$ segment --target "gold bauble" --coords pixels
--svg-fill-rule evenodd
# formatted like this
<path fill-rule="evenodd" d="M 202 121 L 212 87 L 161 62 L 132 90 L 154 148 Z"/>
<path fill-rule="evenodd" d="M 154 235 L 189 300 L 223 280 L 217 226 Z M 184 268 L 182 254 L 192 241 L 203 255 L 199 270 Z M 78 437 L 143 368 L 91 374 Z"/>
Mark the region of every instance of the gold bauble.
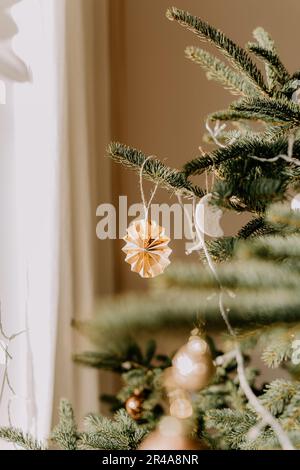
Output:
<path fill-rule="evenodd" d="M 139 396 L 134 395 L 130 397 L 126 400 L 125 406 L 126 410 L 130 417 L 136 420 L 140 419 L 142 411 L 143 403 L 143 399 Z"/>
<path fill-rule="evenodd" d="M 193 408 L 192 406 L 190 394 L 186 391 L 181 389 L 169 389 L 168 394 L 170 405 L 170 413 L 171 417 L 174 417 L 180 419 L 186 419 L 192 416 L 193 412 Z"/>
<path fill-rule="evenodd" d="M 170 415 L 177 418 L 182 419 L 186 419 L 192 416 L 193 412 L 193 410 L 191 402 L 189 399 L 182 397 L 178 397 L 171 401 L 170 408 Z"/>
<path fill-rule="evenodd" d="M 174 375 L 173 367 L 168 367 L 163 373 L 163 380 L 164 386 L 168 392 L 169 391 L 170 391 L 178 389 L 178 388 Z"/>
<path fill-rule="evenodd" d="M 177 352 L 173 359 L 172 376 L 172 380 L 178 387 L 191 392 L 203 389 L 209 385 L 215 373 L 215 367 L 209 349 L 204 353 L 195 352 L 191 353 L 189 348 L 185 345 Z M 168 382 L 172 382 L 170 378 Z"/>
<path fill-rule="evenodd" d="M 187 351 L 192 358 L 197 359 L 201 359 L 202 354 L 206 354 L 209 353 L 209 347 L 206 341 L 198 336 L 191 336 L 186 346 Z"/>

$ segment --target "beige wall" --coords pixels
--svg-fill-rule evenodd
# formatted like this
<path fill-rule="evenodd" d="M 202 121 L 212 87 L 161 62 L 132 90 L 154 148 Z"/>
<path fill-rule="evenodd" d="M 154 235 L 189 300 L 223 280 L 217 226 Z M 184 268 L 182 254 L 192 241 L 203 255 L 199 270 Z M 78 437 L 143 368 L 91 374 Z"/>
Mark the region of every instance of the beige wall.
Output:
<path fill-rule="evenodd" d="M 201 17 L 221 29 L 241 45 L 252 39 L 251 32 L 257 26 L 262 25 L 272 34 L 278 45 L 279 51 L 289 69 L 293 70 L 300 67 L 299 41 L 300 37 L 299 21 L 300 15 L 300 0 L 294 0 L 171 0 L 110 0 L 112 29 L 111 36 L 112 74 L 112 130 L 113 138 L 142 149 L 146 153 L 166 159 L 170 166 L 181 167 L 183 163 L 197 154 L 204 130 L 205 115 L 213 111 L 225 107 L 232 99 L 231 95 L 214 82 L 208 82 L 204 73 L 199 66 L 189 62 L 184 56 L 185 45 L 202 44 L 197 37 L 174 23 L 169 22 L 165 17 L 166 8 L 173 4 Z M 117 289 L 140 288 L 147 288 L 150 281 L 138 279 L 123 261 L 124 257 L 117 242 L 100 242 L 114 245 L 115 259 L 115 270 Z M 140 202 L 137 177 L 125 169 L 114 165 L 112 169 L 115 197 L 121 194 L 127 194 L 131 202 Z M 227 235 L 233 233 L 242 222 L 241 216 L 231 216 L 225 218 L 225 227 Z M 178 243 L 173 244 L 176 248 L 172 259 L 184 256 L 183 246 Z M 155 202 L 169 201 L 169 196 L 164 192 L 159 192 Z"/>

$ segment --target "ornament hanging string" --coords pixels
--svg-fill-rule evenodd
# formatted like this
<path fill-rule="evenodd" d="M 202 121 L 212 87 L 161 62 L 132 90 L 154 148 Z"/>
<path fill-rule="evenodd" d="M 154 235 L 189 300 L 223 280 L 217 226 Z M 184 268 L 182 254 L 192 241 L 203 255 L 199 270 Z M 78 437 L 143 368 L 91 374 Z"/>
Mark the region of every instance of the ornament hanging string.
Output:
<path fill-rule="evenodd" d="M 205 170 L 205 178 L 206 194 L 210 193 L 212 188 L 214 184 L 214 172 L 212 172 L 211 182 L 209 186 L 209 174 L 207 170 Z M 199 145 L 199 150 L 204 158 L 205 154 L 205 153 L 202 147 L 200 146 Z"/>
<path fill-rule="evenodd" d="M 169 258 L 172 251 L 168 246 L 170 239 L 166 234 L 165 228 L 161 227 L 153 220 L 149 216 L 149 210 L 158 187 L 158 183 L 151 193 L 148 203 L 146 200 L 143 184 L 143 175 L 146 162 L 152 157 L 148 157 L 143 163 L 140 170 L 140 186 L 141 198 L 143 203 L 144 215 L 141 219 L 133 221 L 128 228 L 124 240 L 126 244 L 122 249 L 126 254 L 125 262 L 131 265 L 131 270 L 137 273 L 144 278 L 152 278 L 161 274 L 170 263 Z"/>
<path fill-rule="evenodd" d="M 139 182 L 141 197 L 144 209 L 144 213 L 145 221 L 149 218 L 148 217 L 150 207 L 155 195 L 158 188 L 158 182 L 155 186 L 150 195 L 149 201 L 147 203 L 146 199 L 143 184 L 143 174 L 146 163 L 152 158 L 150 155 L 149 157 L 145 159 L 140 169 L 140 175 Z"/>

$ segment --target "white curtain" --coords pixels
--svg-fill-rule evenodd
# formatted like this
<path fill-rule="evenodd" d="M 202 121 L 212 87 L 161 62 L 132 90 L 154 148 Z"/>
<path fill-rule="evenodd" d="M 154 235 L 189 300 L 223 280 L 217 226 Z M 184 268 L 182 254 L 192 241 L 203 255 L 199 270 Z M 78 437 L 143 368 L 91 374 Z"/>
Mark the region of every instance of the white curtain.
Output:
<path fill-rule="evenodd" d="M 82 423 L 82 418 L 89 412 L 99 410 L 100 381 L 102 393 L 111 393 L 113 386 L 111 378 L 100 380 L 98 372 L 93 369 L 80 367 L 72 362 L 72 354 L 91 348 L 89 343 L 70 327 L 72 319 L 82 320 L 92 316 L 96 297 L 113 292 L 114 276 L 113 245 L 101 244 L 96 236 L 96 208 L 102 202 L 112 201 L 111 163 L 109 159 L 104 157 L 107 145 L 111 139 L 110 124 L 109 11 L 111 0 L 58 0 L 60 4 L 60 38 L 65 38 L 60 44 L 61 56 L 60 79 L 60 120 L 62 132 L 60 136 L 61 168 L 61 186 L 60 203 L 61 213 L 59 310 L 55 375 L 55 388 L 53 421 L 57 422 L 57 411 L 60 398 L 65 396 L 73 403 L 78 422 Z"/>
<path fill-rule="evenodd" d="M 55 117 L 58 113 L 58 101 L 56 73 L 55 2 L 47 0 L 23 0 L 15 2 L 1 0 L 0 7 L 5 8 L 16 2 L 11 13 L 19 30 L 12 43 L 15 54 L 11 56 L 15 62 L 17 56 L 30 68 L 30 73 L 19 82 L 11 81 L 12 78 L 18 80 L 18 74 L 6 81 L 6 105 L 0 105 L 0 209 L 1 217 L 0 264 L 0 296 L 2 307 L 2 350 L 7 347 L 6 364 L 0 365 L 0 380 L 4 387 L 0 407 L 0 424 L 17 426 L 41 439 L 48 437 L 51 425 L 57 316 L 58 238 L 58 162 L 58 121 Z M 8 339 L 12 335 L 21 332 L 18 336 Z M 11 44 L 5 43 L 6 49 Z"/>
<path fill-rule="evenodd" d="M 5 386 L 0 406 L 0 424 L 17 426 L 41 439 L 47 439 L 52 425 L 52 419 L 57 422 L 57 406 L 61 396 L 70 399 L 74 405 L 78 420 L 99 406 L 99 378 L 97 371 L 81 368 L 72 364 L 72 353 L 83 350 L 87 346 L 71 327 L 72 318 L 82 319 L 91 315 L 96 296 L 113 291 L 113 259 L 112 246 L 100 245 L 96 237 L 96 209 L 99 203 L 111 201 L 110 160 L 103 158 L 110 138 L 109 0 L 0 0 L 0 75 L 1 68 L 1 6 L 8 13 L 7 8 L 14 4 L 11 13 L 15 23 L 10 23 L 12 37 L 19 30 L 13 41 L 13 51 L 5 49 L 6 81 L 6 106 L 0 106 L 0 212 L 1 219 L 0 246 L 0 295 L 3 327 L 0 336 L 0 399 L 2 382 Z M 102 392 L 110 392 L 113 385 L 106 377 Z M 6 337 L 21 332 L 9 341 Z M 7 370 L 9 381 L 5 379 Z"/>

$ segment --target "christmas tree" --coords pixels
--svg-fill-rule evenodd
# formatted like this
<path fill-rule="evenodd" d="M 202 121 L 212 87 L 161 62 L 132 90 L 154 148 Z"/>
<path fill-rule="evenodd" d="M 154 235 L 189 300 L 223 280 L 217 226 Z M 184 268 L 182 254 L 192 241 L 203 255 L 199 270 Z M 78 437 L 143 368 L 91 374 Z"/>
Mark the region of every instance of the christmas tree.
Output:
<path fill-rule="evenodd" d="M 173 7 L 168 10 L 167 17 L 192 31 L 201 39 L 216 46 L 225 57 L 226 63 L 199 47 L 187 47 L 186 56 L 204 69 L 208 78 L 219 82 L 234 95 L 240 96 L 227 109 L 208 116 L 206 140 L 213 145 L 213 150 L 188 161 L 182 170 L 170 168 L 161 161 L 120 143 L 111 143 L 108 153 L 113 160 L 136 171 L 144 178 L 169 191 L 183 204 L 184 199 L 191 200 L 195 209 L 191 222 L 195 235 L 195 249 L 200 258 L 187 259 L 185 263 L 173 263 L 155 282 L 153 289 L 147 294 L 128 294 L 101 302 L 92 322 L 74 325 L 88 335 L 96 349 L 74 357 L 78 363 L 122 375 L 123 386 L 116 396 L 101 397 L 110 404 L 113 416 L 109 418 L 97 414 L 87 415 L 84 432 L 78 431 L 71 404 L 64 399 L 61 404 L 60 421 L 50 436 L 55 445 L 67 450 L 80 449 L 125 450 L 141 448 L 190 449 L 295 449 L 300 447 L 300 353 L 300 299 L 298 293 L 300 278 L 300 213 L 296 210 L 300 183 L 300 105 L 298 99 L 300 84 L 300 71 L 291 74 L 284 66 L 268 33 L 261 28 L 254 30 L 254 41 L 241 48 L 221 32 L 195 16 Z M 213 218 L 217 210 L 250 213 L 252 219 L 234 236 L 205 240 L 205 230 L 197 219 L 197 207 L 205 207 L 207 216 Z M 136 339 L 141 331 L 151 338 L 164 329 L 175 330 L 181 327 L 193 330 L 186 344 L 175 354 L 161 355 L 153 339 L 141 345 Z M 16 429 L 2 428 L 0 437 L 28 449 L 42 449 L 45 445 Z M 257 378 L 259 372 L 251 360 L 254 350 L 262 350 L 261 357 L 266 367 L 279 369 L 276 379 L 267 384 L 258 385 Z M 150 269 L 145 270 L 145 258 L 140 261 L 135 251 L 133 261 L 129 249 L 127 258 L 135 269 L 147 275 L 167 264 L 160 266 L 160 258 L 149 254 Z M 135 227 L 135 236 L 153 243 L 152 230 L 158 228 L 147 220 Z M 209 194 L 196 183 L 196 176 L 205 174 L 215 180 Z M 165 251 L 168 240 L 163 232 L 156 230 L 156 236 Z M 258 67 L 252 56 L 263 62 L 264 70 Z M 127 244 L 133 242 L 127 234 Z"/>

